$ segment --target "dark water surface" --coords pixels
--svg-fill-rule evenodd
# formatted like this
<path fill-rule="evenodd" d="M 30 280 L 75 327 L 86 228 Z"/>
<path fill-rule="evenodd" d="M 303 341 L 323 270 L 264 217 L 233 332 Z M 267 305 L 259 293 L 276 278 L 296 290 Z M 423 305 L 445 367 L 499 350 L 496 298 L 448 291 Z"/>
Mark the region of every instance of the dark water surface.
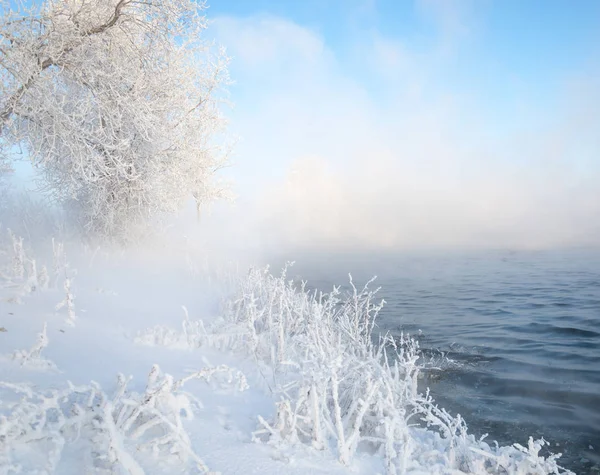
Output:
<path fill-rule="evenodd" d="M 312 287 L 330 291 L 332 285 L 347 282 L 349 271 L 357 283 L 362 283 L 377 274 L 376 286 L 381 286 L 380 296 L 388 302 L 379 319 L 379 328 L 393 333 L 408 332 L 417 337 L 430 362 L 424 381 L 440 404 L 452 412 L 462 414 L 474 435 L 489 434 L 488 441 L 496 440 L 502 445 L 518 442 L 526 446 L 528 436 L 543 437 L 552 444 L 552 452 L 563 452 L 561 464 L 581 474 L 600 473 L 600 251 L 531 252 L 450 253 L 374 256 L 311 255 L 299 257 L 289 274 L 307 279 Z"/>

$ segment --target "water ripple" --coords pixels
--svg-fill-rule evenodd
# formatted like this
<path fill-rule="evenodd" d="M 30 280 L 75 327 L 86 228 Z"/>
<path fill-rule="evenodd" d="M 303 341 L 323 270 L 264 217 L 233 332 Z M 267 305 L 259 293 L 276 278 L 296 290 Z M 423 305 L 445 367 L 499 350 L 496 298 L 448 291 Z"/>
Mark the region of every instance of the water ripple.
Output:
<path fill-rule="evenodd" d="M 441 404 L 452 411 L 461 413 L 476 434 L 490 433 L 489 439 L 505 444 L 526 441 L 528 435 L 543 436 L 563 453 L 563 463 L 578 473 L 591 473 L 594 464 L 600 464 L 600 252 L 569 251 L 565 252 L 500 252 L 474 255 L 458 254 L 383 256 L 356 259 L 352 256 L 313 256 L 305 260 L 297 259 L 301 266 L 296 272 L 311 281 L 311 276 L 318 275 L 325 288 L 343 281 L 350 270 L 357 284 L 377 274 L 381 293 L 387 304 L 381 314 L 380 329 L 394 333 L 409 332 L 417 336 L 424 350 L 423 357 L 431 362 L 424 381 Z"/>

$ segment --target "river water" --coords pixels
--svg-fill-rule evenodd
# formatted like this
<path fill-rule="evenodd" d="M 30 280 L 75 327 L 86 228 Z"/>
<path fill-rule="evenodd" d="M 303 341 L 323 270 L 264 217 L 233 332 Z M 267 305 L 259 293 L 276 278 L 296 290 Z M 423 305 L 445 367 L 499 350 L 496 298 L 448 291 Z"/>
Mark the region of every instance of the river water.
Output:
<path fill-rule="evenodd" d="M 488 442 L 496 440 L 502 445 L 518 442 L 526 446 L 528 436 L 543 437 L 552 444 L 551 451 L 564 453 L 560 463 L 579 474 L 600 473 L 600 251 L 569 251 L 458 253 L 429 253 L 393 255 L 313 255 L 299 257 L 289 273 L 309 281 L 310 287 L 328 290 L 335 284 L 347 282 L 350 271 L 356 283 L 363 283 L 372 276 L 377 275 L 376 285 L 381 287 L 379 294 L 387 303 L 380 316 L 379 329 L 393 333 L 408 332 L 419 340 L 428 368 L 423 379 L 423 387 L 428 386 L 438 403 L 453 413 L 460 413 L 466 420 L 472 433 L 479 436 L 488 433 Z"/>

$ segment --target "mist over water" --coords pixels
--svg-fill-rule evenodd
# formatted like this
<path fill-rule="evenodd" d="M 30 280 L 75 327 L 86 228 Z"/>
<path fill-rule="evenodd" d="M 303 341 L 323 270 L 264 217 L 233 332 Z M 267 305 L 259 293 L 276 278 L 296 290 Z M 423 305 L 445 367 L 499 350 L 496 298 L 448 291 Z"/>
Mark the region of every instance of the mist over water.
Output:
<path fill-rule="evenodd" d="M 408 332 L 417 337 L 420 342 L 427 368 L 423 380 L 423 390 L 428 386 L 441 406 L 464 417 L 475 435 L 489 434 L 488 441 L 497 440 L 502 446 L 516 442 L 526 445 L 528 436 L 543 437 L 551 443 L 553 452 L 563 452 L 562 464 L 578 473 L 590 473 L 600 465 L 600 251 L 572 250 L 568 251 L 439 252 L 367 255 L 315 254 L 299 256 L 288 274 L 309 281 L 309 287 L 330 291 L 332 285 L 348 282 L 347 273 L 351 272 L 355 283 L 364 284 L 371 276 L 378 275 L 375 286 L 381 286 L 380 296 L 387 301 L 379 321 L 379 331 Z"/>

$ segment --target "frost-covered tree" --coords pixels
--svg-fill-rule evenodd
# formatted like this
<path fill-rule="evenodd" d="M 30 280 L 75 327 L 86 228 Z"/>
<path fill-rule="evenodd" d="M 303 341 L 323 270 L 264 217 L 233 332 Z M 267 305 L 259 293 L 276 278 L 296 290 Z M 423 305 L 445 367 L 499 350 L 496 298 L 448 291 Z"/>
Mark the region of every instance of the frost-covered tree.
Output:
<path fill-rule="evenodd" d="M 228 84 L 227 57 L 222 49 L 217 50 L 203 37 L 207 24 L 204 2 L 191 0 L 0 0 L 0 162 L 10 160 L 16 150 L 23 150 L 39 172 L 42 189 L 53 199 L 76 210 L 89 231 L 118 238 L 128 235 L 129 231 L 152 218 L 175 210 L 193 196 L 199 204 L 218 197 L 223 193 L 214 174 L 226 161 L 227 151 L 222 135 L 224 122 L 219 110 L 224 85 Z"/>

